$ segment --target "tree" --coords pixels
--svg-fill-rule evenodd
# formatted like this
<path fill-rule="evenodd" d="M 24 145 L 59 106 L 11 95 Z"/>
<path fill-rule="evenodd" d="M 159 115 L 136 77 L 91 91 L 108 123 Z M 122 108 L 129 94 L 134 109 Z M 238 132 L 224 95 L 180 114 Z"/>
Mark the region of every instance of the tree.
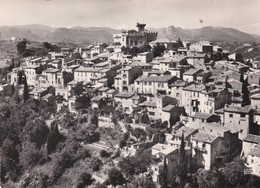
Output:
<path fill-rule="evenodd" d="M 101 150 L 100 153 L 100 157 L 105 158 L 107 158 L 111 156 L 112 155 L 105 150 Z"/>
<path fill-rule="evenodd" d="M 131 54 L 129 55 L 136 56 L 137 53 L 139 53 L 139 49 L 136 47 L 132 47 L 129 52 Z"/>
<path fill-rule="evenodd" d="M 126 182 L 124 177 L 122 173 L 117 169 L 116 168 L 112 168 L 108 173 L 108 176 L 110 184 L 115 187 L 115 186 L 119 185 L 123 185 Z"/>
<path fill-rule="evenodd" d="M 47 138 L 46 148 L 47 152 L 47 154 L 49 154 L 53 152 L 54 151 L 55 151 L 57 144 L 62 140 L 62 136 L 59 132 L 57 122 L 55 121 L 51 123 L 50 133 L 49 134 Z"/>
<path fill-rule="evenodd" d="M 36 144 L 29 141 L 25 141 L 22 145 L 22 150 L 19 157 L 20 163 L 23 167 L 25 169 L 27 169 L 34 166 L 38 164 L 40 160 L 43 156 L 43 155 L 40 151 L 36 146 Z"/>
<path fill-rule="evenodd" d="M 235 187 L 239 187 L 243 184 L 244 170 L 245 170 L 244 161 L 241 159 L 238 158 L 233 161 L 229 163 L 226 163 L 224 167 L 220 169 L 220 171 L 224 176 L 227 181 L 233 186 Z"/>
<path fill-rule="evenodd" d="M 137 155 L 129 157 L 123 158 L 119 161 L 118 165 L 124 174 L 126 178 L 130 180 L 136 175 L 146 172 L 151 163 L 152 159 L 152 158 L 151 154 L 149 150 L 146 150 L 141 153 L 138 153 Z"/>
<path fill-rule="evenodd" d="M 164 45 L 162 44 L 157 43 L 155 47 L 154 45 L 152 52 L 153 50 L 154 57 L 162 56 L 162 55 L 166 49 Z"/>
<path fill-rule="evenodd" d="M 23 81 L 24 71 L 18 71 L 17 75 L 18 73 L 18 79 L 17 84 L 19 85 L 23 84 L 24 80 Z"/>
<path fill-rule="evenodd" d="M 136 177 L 128 184 L 127 185 L 128 188 L 155 188 L 157 187 L 155 183 L 153 181 L 151 176 L 146 177 L 146 176 L 142 177 Z"/>
<path fill-rule="evenodd" d="M 28 41 L 27 40 L 23 40 L 23 41 L 18 42 L 16 46 L 17 47 L 17 51 L 19 55 L 24 56 L 25 52 L 26 52 L 26 48 Z"/>
<path fill-rule="evenodd" d="M 23 141 L 29 141 L 35 144 L 35 146 L 39 149 L 46 143 L 49 132 L 49 129 L 45 122 L 42 118 L 34 118 L 33 120 L 27 121 L 27 122 L 21 134 L 21 137 Z"/>
<path fill-rule="evenodd" d="M 251 101 L 250 103 L 250 93 L 248 89 L 249 83 L 248 85 L 248 80 L 247 77 L 244 81 L 243 79 L 242 86 L 242 106 L 250 105 Z"/>
<path fill-rule="evenodd" d="M 167 176 L 167 170 L 166 157 L 164 157 L 164 163 L 163 170 L 160 174 L 159 177 L 159 181 L 162 188 L 167 188 L 168 187 Z"/>
<path fill-rule="evenodd" d="M 137 138 L 138 140 L 141 136 L 145 138 L 146 138 L 147 134 L 146 131 L 140 128 L 136 128 L 132 130 L 131 133 L 131 134 Z"/>
<path fill-rule="evenodd" d="M 76 110 L 85 109 L 89 107 L 90 107 L 91 101 L 90 97 L 86 95 L 81 95 L 83 96 L 78 96 L 76 99 L 75 104 L 75 108 Z"/>
<path fill-rule="evenodd" d="M 90 174 L 86 172 L 85 172 L 81 174 L 78 179 L 77 183 L 76 188 L 85 188 L 87 186 L 91 185 L 94 180 L 92 178 L 91 174 Z"/>
<path fill-rule="evenodd" d="M 28 100 L 30 96 L 29 95 L 28 87 L 27 82 L 26 76 L 24 76 L 24 89 L 23 96 L 24 102 Z"/>
<path fill-rule="evenodd" d="M 184 188 L 186 180 L 188 171 L 188 167 L 186 155 L 185 148 L 184 133 L 182 135 L 180 148 L 179 151 L 179 162 L 177 170 L 177 174 L 180 179 L 180 187 Z"/>
<path fill-rule="evenodd" d="M 80 96 L 85 90 L 83 86 L 83 82 L 79 82 L 73 87 L 72 88 L 70 92 L 70 94 L 76 96 Z"/>

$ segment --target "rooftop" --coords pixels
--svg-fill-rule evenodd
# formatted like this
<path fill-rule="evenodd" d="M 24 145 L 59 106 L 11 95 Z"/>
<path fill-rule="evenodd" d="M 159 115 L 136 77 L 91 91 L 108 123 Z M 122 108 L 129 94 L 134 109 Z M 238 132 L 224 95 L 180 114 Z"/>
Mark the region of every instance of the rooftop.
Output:
<path fill-rule="evenodd" d="M 220 136 L 218 136 L 205 133 L 207 132 L 202 131 L 200 132 L 195 133 L 192 137 L 193 140 L 202 141 L 207 143 L 211 143 L 216 139 Z"/>
<path fill-rule="evenodd" d="M 168 75 L 165 75 L 161 76 L 150 76 L 142 79 L 142 81 L 147 82 L 167 82 L 172 79 L 174 78 L 178 79 L 177 78 L 176 76 Z"/>
<path fill-rule="evenodd" d="M 185 126 L 182 126 L 182 127 L 178 129 L 179 130 L 173 132 L 173 136 L 180 137 L 182 137 L 182 134 L 184 134 L 184 139 L 185 139 L 189 136 L 193 134 L 199 130 Z"/>
<path fill-rule="evenodd" d="M 168 112 L 172 110 L 175 106 L 175 105 L 170 104 L 162 108 L 162 110 Z"/>
<path fill-rule="evenodd" d="M 96 96 L 92 98 L 91 101 L 98 102 L 103 99 L 103 96 Z"/>
<path fill-rule="evenodd" d="M 245 138 L 244 139 L 243 141 L 255 143 L 257 144 L 260 143 L 260 136 L 259 135 L 247 134 L 249 135 Z"/>
<path fill-rule="evenodd" d="M 133 93 L 126 92 L 123 92 L 116 94 L 115 97 L 122 98 L 130 98 L 135 94 Z"/>
<path fill-rule="evenodd" d="M 248 114 L 252 109 L 252 106 L 248 105 L 249 106 L 239 107 L 240 106 L 227 105 L 226 109 L 225 107 L 224 110 L 226 112 L 231 112 L 240 113 L 244 113 Z"/>
<path fill-rule="evenodd" d="M 205 119 L 205 120 L 212 116 L 213 114 L 202 113 L 200 112 L 194 112 L 196 113 L 190 116 L 192 117 L 201 119 Z"/>
<path fill-rule="evenodd" d="M 249 155 L 251 155 L 255 156 L 260 157 L 260 145 L 259 143 L 256 147 L 252 148 L 248 154 Z"/>
<path fill-rule="evenodd" d="M 98 72 L 102 69 L 97 68 L 95 69 L 87 67 L 80 67 L 76 69 L 75 68 L 75 72 Z"/>
<path fill-rule="evenodd" d="M 139 106 L 143 106 L 152 107 L 156 108 L 156 103 L 151 101 L 144 101 L 144 102 L 139 104 Z"/>
<path fill-rule="evenodd" d="M 204 72 L 203 71 L 202 69 L 192 69 L 188 70 L 188 71 L 183 74 L 185 75 L 193 75 L 200 72 Z"/>
<path fill-rule="evenodd" d="M 199 92 L 205 89 L 205 85 L 201 84 L 193 84 L 189 85 L 183 88 L 183 90 L 192 91 L 198 91 Z"/>

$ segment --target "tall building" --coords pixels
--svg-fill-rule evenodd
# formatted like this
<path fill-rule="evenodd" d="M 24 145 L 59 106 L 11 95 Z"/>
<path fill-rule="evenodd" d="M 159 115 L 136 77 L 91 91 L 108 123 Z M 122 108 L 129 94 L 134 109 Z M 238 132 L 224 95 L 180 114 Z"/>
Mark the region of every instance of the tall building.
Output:
<path fill-rule="evenodd" d="M 146 24 L 143 24 L 137 23 L 136 27 L 139 29 L 137 31 L 135 30 L 122 31 L 121 33 L 117 34 L 113 34 L 114 42 L 115 44 L 126 47 L 131 47 L 129 48 L 136 47 L 140 47 L 148 43 L 157 39 L 157 32 L 150 32 L 146 30 L 145 29 Z"/>

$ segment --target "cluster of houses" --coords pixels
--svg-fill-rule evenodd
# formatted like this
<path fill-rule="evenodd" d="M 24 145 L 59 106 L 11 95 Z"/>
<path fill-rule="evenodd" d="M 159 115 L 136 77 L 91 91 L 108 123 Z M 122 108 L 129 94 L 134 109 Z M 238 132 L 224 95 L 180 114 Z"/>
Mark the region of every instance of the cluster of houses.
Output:
<path fill-rule="evenodd" d="M 192 168 L 203 168 L 207 170 L 215 166 L 220 166 L 224 163 L 232 160 L 238 156 L 244 159 L 247 167 L 247 172 L 260 176 L 260 77 L 260 72 L 257 66 L 249 67 L 242 61 L 239 55 L 229 53 L 218 46 L 206 41 L 191 44 L 190 42 L 179 40 L 175 41 L 167 39 L 157 39 L 157 33 L 145 31 L 145 24 L 137 23 L 138 30 L 124 31 L 119 34 L 114 34 L 114 43 L 109 45 L 103 43 L 73 50 L 68 48 L 62 48 L 60 53 L 51 52 L 45 57 L 31 57 L 23 59 L 20 67 L 14 68 L 7 78 L 9 84 L 17 85 L 18 79 L 18 71 L 23 70 L 26 76 L 31 96 L 37 99 L 45 97 L 46 89 L 52 85 L 55 89 L 55 95 L 60 95 L 64 97 L 63 105 L 67 106 L 71 112 L 76 112 L 75 105 L 76 97 L 71 95 L 70 91 L 78 82 L 82 82 L 95 93 L 91 100 L 92 109 L 99 108 L 104 98 L 112 104 L 120 104 L 125 115 L 133 119 L 129 124 L 145 129 L 152 123 L 161 122 L 171 128 L 172 132 L 167 134 L 164 143 L 156 142 L 154 137 L 149 145 L 153 156 L 158 159 L 156 163 L 152 164 L 153 180 L 158 182 L 158 177 L 166 163 L 168 172 L 173 172 L 177 164 L 182 135 L 184 136 L 186 153 L 190 158 Z M 152 51 L 140 53 L 132 57 L 122 52 L 122 47 L 139 47 L 148 44 L 153 47 L 160 44 L 165 46 L 165 52 L 160 57 L 153 57 Z M 147 143 L 138 143 L 123 147 L 124 155 L 128 156 L 133 154 L 140 149 L 147 147 Z M 252 104 L 242 105 L 243 97 L 243 83 L 248 82 L 248 94 Z M 149 118 L 149 123 L 138 122 L 133 116 L 146 113 Z M 212 61 L 212 54 L 219 54 L 220 60 Z M 100 122 L 105 125 L 104 116 Z M 168 173 L 169 178 L 174 173 Z M 113 126 L 110 120 L 109 126 Z"/>

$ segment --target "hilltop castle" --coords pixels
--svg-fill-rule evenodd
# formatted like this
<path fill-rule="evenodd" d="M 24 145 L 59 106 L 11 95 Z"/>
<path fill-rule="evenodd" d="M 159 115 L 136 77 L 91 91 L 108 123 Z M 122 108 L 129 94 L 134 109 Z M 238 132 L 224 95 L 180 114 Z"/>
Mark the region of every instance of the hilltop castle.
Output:
<path fill-rule="evenodd" d="M 130 48 L 135 47 L 140 47 L 148 43 L 157 39 L 157 32 L 150 32 L 146 30 L 145 29 L 146 24 L 143 24 L 137 23 L 136 27 L 139 29 L 137 31 L 135 30 L 122 31 L 121 33 L 117 34 L 113 34 L 114 42 L 115 43 L 121 46 L 130 47 Z"/>

